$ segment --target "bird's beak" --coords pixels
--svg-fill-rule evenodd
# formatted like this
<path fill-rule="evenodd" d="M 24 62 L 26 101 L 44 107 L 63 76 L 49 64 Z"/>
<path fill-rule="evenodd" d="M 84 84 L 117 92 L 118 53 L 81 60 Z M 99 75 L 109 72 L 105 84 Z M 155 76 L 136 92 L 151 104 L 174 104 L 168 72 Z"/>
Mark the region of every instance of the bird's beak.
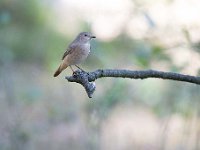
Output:
<path fill-rule="evenodd" d="M 96 38 L 96 36 L 91 36 L 91 40 L 93 38 Z"/>

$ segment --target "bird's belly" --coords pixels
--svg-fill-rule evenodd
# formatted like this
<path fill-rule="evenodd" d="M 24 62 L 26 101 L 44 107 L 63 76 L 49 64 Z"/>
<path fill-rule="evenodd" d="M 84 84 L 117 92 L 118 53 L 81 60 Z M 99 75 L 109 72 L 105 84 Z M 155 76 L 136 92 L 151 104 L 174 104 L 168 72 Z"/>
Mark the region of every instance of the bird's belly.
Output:
<path fill-rule="evenodd" d="M 74 65 L 79 64 L 86 59 L 89 54 L 90 50 L 90 47 L 86 45 L 86 46 L 83 47 L 82 45 L 82 48 L 78 49 L 76 52 L 71 55 L 70 56 L 68 59 L 68 60 L 70 64 L 70 65 Z"/>

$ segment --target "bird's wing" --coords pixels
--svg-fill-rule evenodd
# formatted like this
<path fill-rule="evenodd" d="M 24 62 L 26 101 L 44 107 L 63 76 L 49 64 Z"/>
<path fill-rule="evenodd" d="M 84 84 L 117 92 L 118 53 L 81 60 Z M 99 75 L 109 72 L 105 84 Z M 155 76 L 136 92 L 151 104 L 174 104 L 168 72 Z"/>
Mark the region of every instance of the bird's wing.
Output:
<path fill-rule="evenodd" d="M 75 49 L 76 45 L 75 44 L 71 44 L 67 49 L 63 55 L 62 60 L 69 54 L 70 54 L 74 51 L 72 50 Z"/>

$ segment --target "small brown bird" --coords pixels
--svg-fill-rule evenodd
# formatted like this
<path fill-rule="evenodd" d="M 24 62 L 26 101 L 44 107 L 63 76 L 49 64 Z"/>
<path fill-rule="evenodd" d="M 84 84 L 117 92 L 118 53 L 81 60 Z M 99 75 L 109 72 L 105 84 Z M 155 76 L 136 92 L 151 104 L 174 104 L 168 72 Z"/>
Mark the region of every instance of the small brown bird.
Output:
<path fill-rule="evenodd" d="M 97 38 L 90 33 L 88 32 L 81 32 L 69 46 L 64 54 L 62 58 L 62 61 L 60 65 L 54 74 L 54 77 L 56 77 L 65 69 L 69 66 L 73 72 L 74 72 L 71 66 L 71 65 L 75 65 L 77 67 L 82 70 L 77 64 L 79 64 L 86 59 L 89 53 L 91 48 L 90 44 L 91 38 Z"/>

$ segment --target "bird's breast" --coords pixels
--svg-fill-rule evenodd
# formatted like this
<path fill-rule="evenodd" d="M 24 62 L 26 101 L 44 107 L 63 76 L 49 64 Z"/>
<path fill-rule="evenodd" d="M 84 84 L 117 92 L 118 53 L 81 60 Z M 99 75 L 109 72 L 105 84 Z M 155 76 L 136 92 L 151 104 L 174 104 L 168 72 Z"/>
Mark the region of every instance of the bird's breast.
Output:
<path fill-rule="evenodd" d="M 85 44 L 81 47 L 80 52 L 82 56 L 82 57 L 81 61 L 86 59 L 90 52 L 90 44 Z"/>
<path fill-rule="evenodd" d="M 87 44 L 83 44 L 77 45 L 77 46 L 71 54 L 69 55 L 68 60 L 69 64 L 78 64 L 85 60 L 89 54 L 90 50 L 90 44 L 86 43 Z"/>

